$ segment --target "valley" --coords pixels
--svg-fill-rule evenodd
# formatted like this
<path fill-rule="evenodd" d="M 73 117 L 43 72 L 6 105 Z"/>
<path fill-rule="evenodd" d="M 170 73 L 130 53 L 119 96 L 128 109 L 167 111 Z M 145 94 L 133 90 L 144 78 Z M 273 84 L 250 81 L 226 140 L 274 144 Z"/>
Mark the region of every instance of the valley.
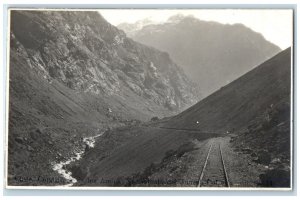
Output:
<path fill-rule="evenodd" d="M 44 176 L 65 181 L 60 174 L 53 170 L 50 163 L 64 161 L 74 156 L 76 150 L 82 146 L 82 138 L 94 136 L 106 130 L 127 125 L 135 125 L 149 120 L 153 117 L 165 117 L 175 114 L 196 102 L 198 94 L 193 84 L 176 64 L 170 60 L 168 54 L 137 43 L 126 37 L 124 33 L 111 25 L 98 12 L 51 12 L 29 11 L 13 11 L 11 15 L 10 50 L 9 105 L 8 168 L 8 184 L 13 185 L 38 185 L 50 184 L 36 181 L 39 176 Z M 31 179 L 29 183 L 23 180 Z"/>
<path fill-rule="evenodd" d="M 8 186 L 104 187 L 232 187 L 241 188 L 267 187 L 290 188 L 292 169 L 291 160 L 292 134 L 291 125 L 293 121 L 291 104 L 293 100 L 291 95 L 292 71 L 291 63 L 292 47 L 282 51 L 256 34 L 239 25 L 229 26 L 252 36 L 262 43 L 266 50 L 245 66 L 240 65 L 241 59 L 231 58 L 229 64 L 205 65 L 214 70 L 215 76 L 209 73 L 203 73 L 204 78 L 192 72 L 199 81 L 192 80 L 185 74 L 184 63 L 177 64 L 173 60 L 174 55 L 137 42 L 127 37 L 123 31 L 111 25 L 97 11 L 70 11 L 66 12 L 52 11 L 21 11 L 15 10 L 11 14 L 9 88 L 8 150 L 7 179 Z M 204 27 L 225 27 L 214 23 L 206 23 L 189 18 L 180 20 L 183 27 L 189 20 Z M 224 52 L 213 55 L 222 63 Z M 240 52 L 237 56 L 241 58 L 246 57 L 239 48 L 230 48 Z M 250 52 L 256 57 L 255 46 Z M 153 24 L 144 29 L 157 28 Z M 226 74 L 230 69 L 238 73 Z M 243 47 L 249 43 L 242 39 Z M 220 82 L 218 76 L 225 76 Z M 200 82 L 205 82 L 201 90 Z"/>
<path fill-rule="evenodd" d="M 213 167 L 218 166 L 217 169 L 212 168 L 211 171 L 219 171 L 221 165 L 220 158 L 221 154 L 217 151 L 218 145 L 223 149 L 224 159 L 228 166 L 228 174 L 230 185 L 238 187 L 288 187 L 290 183 L 289 175 L 290 171 L 290 133 L 288 125 L 289 117 L 289 93 L 287 89 L 290 82 L 290 49 L 287 49 L 212 95 L 201 101 L 187 110 L 175 116 L 138 126 L 130 126 L 113 130 L 97 143 L 94 149 L 86 153 L 81 161 L 72 167 L 74 175 L 78 174 L 78 186 L 86 184 L 85 179 L 106 180 L 112 180 L 110 186 L 118 186 L 117 182 L 134 186 L 132 182 L 144 180 L 147 184 L 152 176 L 163 180 L 167 179 L 174 169 L 179 168 L 175 180 L 179 179 L 186 173 L 193 173 L 188 176 L 193 180 L 199 175 L 202 163 L 193 172 L 186 168 L 191 163 L 181 160 L 183 155 L 192 153 L 191 162 L 193 162 L 201 157 L 201 163 L 207 154 L 209 144 L 213 144 L 211 160 L 208 160 L 208 168 Z M 196 149 L 199 142 L 205 144 L 201 151 Z M 236 86 L 243 92 L 238 96 L 236 92 Z M 247 112 L 241 112 L 240 107 L 247 108 Z M 92 186 L 104 186 L 108 183 L 98 185 L 93 182 Z M 215 179 L 220 177 L 220 172 L 211 172 L 217 174 Z M 178 183 L 165 184 L 165 186 L 173 186 Z M 263 96 L 256 96 L 258 92 L 263 92 Z M 269 90 L 269 87 L 276 87 L 276 90 Z M 203 176 L 206 180 L 214 178 Z M 216 186 L 214 183 L 206 186 Z M 107 143 L 114 141 L 107 147 Z M 264 84 L 265 81 L 273 84 Z M 257 99 L 250 101 L 252 97 Z M 261 88 L 261 84 L 266 86 Z M 226 98 L 231 99 L 226 102 Z M 111 150 L 111 146 L 116 147 Z M 178 166 L 173 166 L 175 162 Z M 244 98 L 241 94 L 245 94 Z"/>

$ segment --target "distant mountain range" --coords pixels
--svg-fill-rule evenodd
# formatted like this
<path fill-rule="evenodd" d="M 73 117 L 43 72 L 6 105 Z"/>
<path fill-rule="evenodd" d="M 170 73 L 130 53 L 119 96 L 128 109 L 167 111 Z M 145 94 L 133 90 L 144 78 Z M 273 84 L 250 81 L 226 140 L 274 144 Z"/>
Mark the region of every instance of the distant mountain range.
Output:
<path fill-rule="evenodd" d="M 242 24 L 226 25 L 216 22 L 200 20 L 192 16 L 175 15 L 169 18 L 167 22 L 159 24 L 151 24 L 150 20 L 143 20 L 148 23 L 141 21 L 134 24 L 121 24 L 117 27 L 122 29 L 133 39 L 139 42 L 156 48 L 169 53 L 172 59 L 177 63 L 182 66 L 184 70 L 191 79 L 199 85 L 203 97 L 209 94 L 239 77 L 252 69 L 256 66 L 279 52 L 280 48 L 266 40 L 262 35 L 253 31 Z"/>
<path fill-rule="evenodd" d="M 158 24 L 150 19 L 146 18 L 142 20 L 140 20 L 132 24 L 128 23 L 122 23 L 118 25 L 118 28 L 125 31 L 128 37 L 132 37 L 133 36 L 145 26 L 149 25 Z"/>

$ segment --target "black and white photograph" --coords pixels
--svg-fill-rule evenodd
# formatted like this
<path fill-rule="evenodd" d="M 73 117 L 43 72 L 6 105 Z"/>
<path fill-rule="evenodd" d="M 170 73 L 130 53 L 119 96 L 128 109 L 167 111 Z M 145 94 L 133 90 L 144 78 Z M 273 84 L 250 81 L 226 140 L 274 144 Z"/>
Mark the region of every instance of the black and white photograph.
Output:
<path fill-rule="evenodd" d="M 141 189 L 145 188 L 160 189 L 172 188 L 176 189 L 209 190 L 254 189 L 291 190 L 293 181 L 293 128 L 294 10 L 285 8 L 245 9 L 234 8 L 228 9 L 182 8 L 174 9 L 38 9 L 10 8 L 8 14 L 8 36 L 7 94 L 6 173 L 5 182 L 7 188 L 48 188 Z"/>

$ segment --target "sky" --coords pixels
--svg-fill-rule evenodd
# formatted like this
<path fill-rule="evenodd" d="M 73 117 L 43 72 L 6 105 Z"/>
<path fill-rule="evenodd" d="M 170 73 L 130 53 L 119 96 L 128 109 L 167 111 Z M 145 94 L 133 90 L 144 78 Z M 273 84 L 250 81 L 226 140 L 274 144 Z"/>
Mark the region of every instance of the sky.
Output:
<path fill-rule="evenodd" d="M 113 25 L 117 25 L 124 22 L 131 23 L 135 23 L 136 21 L 148 18 L 156 22 L 164 22 L 171 16 L 178 14 L 187 15 L 191 15 L 202 20 L 209 21 L 215 21 L 224 24 L 230 24 L 241 23 L 255 31 L 261 33 L 265 38 L 267 40 L 277 45 L 282 49 L 292 46 L 293 28 L 293 11 L 288 9 L 188 9 L 190 10 L 182 9 L 170 9 L 166 10 L 162 9 L 103 9 L 99 11 L 104 18 Z"/>

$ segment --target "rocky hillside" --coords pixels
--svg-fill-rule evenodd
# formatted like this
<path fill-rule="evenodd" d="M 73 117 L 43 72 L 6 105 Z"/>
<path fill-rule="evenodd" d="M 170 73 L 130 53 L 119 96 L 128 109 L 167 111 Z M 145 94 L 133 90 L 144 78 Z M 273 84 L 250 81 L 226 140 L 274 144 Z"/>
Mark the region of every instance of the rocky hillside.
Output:
<path fill-rule="evenodd" d="M 155 115 L 159 117 L 175 113 L 197 101 L 193 85 L 178 66 L 171 61 L 168 54 L 135 42 L 125 36 L 124 32 L 119 30 L 105 21 L 98 12 L 86 12 L 26 11 L 12 11 L 11 15 L 9 97 L 8 181 L 11 185 L 54 185 L 53 178 L 57 181 L 65 181 L 61 176 L 52 170 L 52 164 L 74 155 L 74 149 L 81 147 L 82 138 L 98 134 L 108 129 L 120 126 L 139 123 L 148 120 Z"/>
<path fill-rule="evenodd" d="M 184 68 L 184 70 L 189 77 L 198 84 L 203 95 L 206 96 L 214 91 L 227 84 L 244 74 L 274 55 L 280 51 L 280 48 L 269 42 L 260 34 L 255 32 L 241 24 L 230 25 L 226 25 L 215 22 L 202 21 L 192 16 L 186 16 L 176 15 L 171 17 L 166 23 L 160 24 L 149 24 L 141 28 L 137 27 L 133 27 L 131 32 L 127 29 L 131 26 L 122 24 L 119 28 L 127 27 L 125 29 L 134 40 L 169 53 L 173 60 Z"/>
<path fill-rule="evenodd" d="M 124 33 L 108 23 L 101 15 L 96 12 L 56 12 L 52 11 L 48 12 L 30 11 L 14 11 L 12 17 L 12 37 L 22 45 L 27 51 L 30 67 L 51 83 L 53 79 L 57 80 L 75 91 L 81 91 L 88 92 L 100 95 L 117 96 L 124 99 L 126 95 L 135 97 L 138 96 L 142 101 L 143 107 L 151 107 L 144 103 L 153 102 L 159 106 L 175 111 L 180 110 L 194 103 L 198 99 L 194 97 L 193 85 L 178 66 L 171 61 L 168 54 L 137 43 L 127 38 Z M 128 94 L 127 89 L 131 90 L 132 94 Z"/>

